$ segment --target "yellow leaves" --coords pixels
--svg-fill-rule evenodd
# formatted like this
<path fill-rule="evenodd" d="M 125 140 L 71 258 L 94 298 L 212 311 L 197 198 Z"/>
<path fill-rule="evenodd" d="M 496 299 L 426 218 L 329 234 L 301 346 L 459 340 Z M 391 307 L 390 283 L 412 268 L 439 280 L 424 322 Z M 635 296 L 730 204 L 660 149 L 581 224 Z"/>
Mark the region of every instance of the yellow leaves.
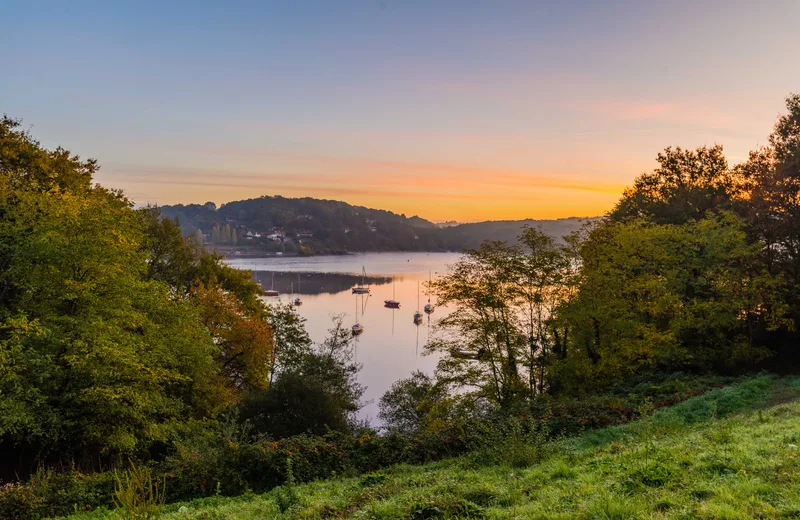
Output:
<path fill-rule="evenodd" d="M 242 303 L 231 293 L 216 287 L 207 288 L 198 284 L 191 290 L 191 299 L 198 306 L 202 320 L 219 348 L 217 359 L 221 372 L 231 387 L 240 390 L 247 388 L 266 388 L 269 380 L 270 363 L 274 347 L 272 331 L 267 322 L 259 316 L 249 314 Z"/>

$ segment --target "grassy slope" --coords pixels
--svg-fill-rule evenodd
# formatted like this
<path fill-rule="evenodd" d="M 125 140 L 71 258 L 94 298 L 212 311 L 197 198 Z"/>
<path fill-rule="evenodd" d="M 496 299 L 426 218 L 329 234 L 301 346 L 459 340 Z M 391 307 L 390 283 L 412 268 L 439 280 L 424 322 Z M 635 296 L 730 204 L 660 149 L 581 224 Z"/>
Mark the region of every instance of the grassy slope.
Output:
<path fill-rule="evenodd" d="M 330 480 L 278 490 L 262 495 L 206 499 L 165 507 L 166 519 L 325 518 L 548 518 L 624 519 L 633 518 L 800 518 L 800 403 L 793 400 L 800 391 L 800 380 L 778 380 L 762 375 L 737 386 L 716 390 L 659 412 L 649 420 L 593 432 L 540 446 L 514 445 L 505 463 L 497 463 L 497 453 L 480 453 L 424 466 L 399 466 L 383 472 L 354 479 Z M 117 516 L 113 513 L 98 512 L 75 516 L 73 520 Z M 292 504 L 292 493 L 297 496 L 296 504 L 281 515 L 279 504 Z M 778 401 L 786 404 L 761 409 Z M 538 455 L 542 461 L 530 463 Z"/>

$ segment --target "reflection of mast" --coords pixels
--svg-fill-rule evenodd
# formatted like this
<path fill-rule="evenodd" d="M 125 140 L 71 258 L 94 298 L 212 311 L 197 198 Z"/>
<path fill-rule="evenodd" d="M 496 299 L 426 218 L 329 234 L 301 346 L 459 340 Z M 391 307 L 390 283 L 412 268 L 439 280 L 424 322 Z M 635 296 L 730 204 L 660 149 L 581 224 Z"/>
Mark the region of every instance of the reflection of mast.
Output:
<path fill-rule="evenodd" d="M 416 342 L 415 353 L 415 357 L 418 357 L 419 343 L 419 327 L 416 327 Z"/>

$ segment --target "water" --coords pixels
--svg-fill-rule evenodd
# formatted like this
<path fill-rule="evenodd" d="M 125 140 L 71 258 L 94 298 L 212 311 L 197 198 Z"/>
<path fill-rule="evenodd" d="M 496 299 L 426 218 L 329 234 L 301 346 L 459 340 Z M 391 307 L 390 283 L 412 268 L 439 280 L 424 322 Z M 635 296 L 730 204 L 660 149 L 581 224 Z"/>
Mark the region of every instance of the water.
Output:
<path fill-rule="evenodd" d="M 323 341 L 332 323 L 331 315 L 345 314 L 344 322 L 349 327 L 355 323 L 355 313 L 365 330 L 354 344 L 357 361 L 363 366 L 358 381 L 367 387 L 364 399 L 366 403 L 359 416 L 377 426 L 378 400 L 394 381 L 407 377 L 417 369 L 432 375 L 438 359 L 435 355 L 423 356 L 423 348 L 429 337 L 433 323 L 448 311 L 437 307 L 431 316 L 425 315 L 421 325 L 413 324 L 413 315 L 416 310 L 422 310 L 428 299 L 423 283 L 431 276 L 435 278 L 446 271 L 446 266 L 455 262 L 459 255 L 455 253 L 367 253 L 363 254 L 340 256 L 247 258 L 226 260 L 230 266 L 253 270 L 255 278 L 266 288 L 273 287 L 281 292 L 281 297 L 266 299 L 288 303 L 292 300 L 290 290 L 303 299 L 303 305 L 297 308 L 300 315 L 306 319 L 306 327 L 313 342 Z M 351 288 L 361 280 L 362 265 L 366 270 L 371 291 L 368 298 L 351 294 Z M 383 301 L 393 299 L 401 302 L 401 309 L 386 309 Z M 419 305 L 416 299 L 419 286 Z"/>

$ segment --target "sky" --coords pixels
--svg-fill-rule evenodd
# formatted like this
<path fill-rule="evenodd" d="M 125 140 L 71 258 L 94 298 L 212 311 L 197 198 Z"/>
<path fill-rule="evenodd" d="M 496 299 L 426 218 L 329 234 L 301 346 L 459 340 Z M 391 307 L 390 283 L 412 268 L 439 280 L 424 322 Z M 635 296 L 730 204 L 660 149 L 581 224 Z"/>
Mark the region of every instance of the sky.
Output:
<path fill-rule="evenodd" d="M 796 1 L 545 2 L 525 1 L 405 1 L 111 2 L 0 1 L 0 112 L 19 119 L 47 147 L 61 146 L 100 161 L 99 183 L 124 190 L 136 204 L 217 203 L 269 195 L 324 197 L 436 220 L 475 220 L 594 216 L 608 211 L 636 176 L 655 167 L 655 157 L 665 146 L 695 147 L 721 143 L 731 163 L 745 159 L 749 150 L 764 145 L 788 93 L 800 91 L 800 3 Z"/>

